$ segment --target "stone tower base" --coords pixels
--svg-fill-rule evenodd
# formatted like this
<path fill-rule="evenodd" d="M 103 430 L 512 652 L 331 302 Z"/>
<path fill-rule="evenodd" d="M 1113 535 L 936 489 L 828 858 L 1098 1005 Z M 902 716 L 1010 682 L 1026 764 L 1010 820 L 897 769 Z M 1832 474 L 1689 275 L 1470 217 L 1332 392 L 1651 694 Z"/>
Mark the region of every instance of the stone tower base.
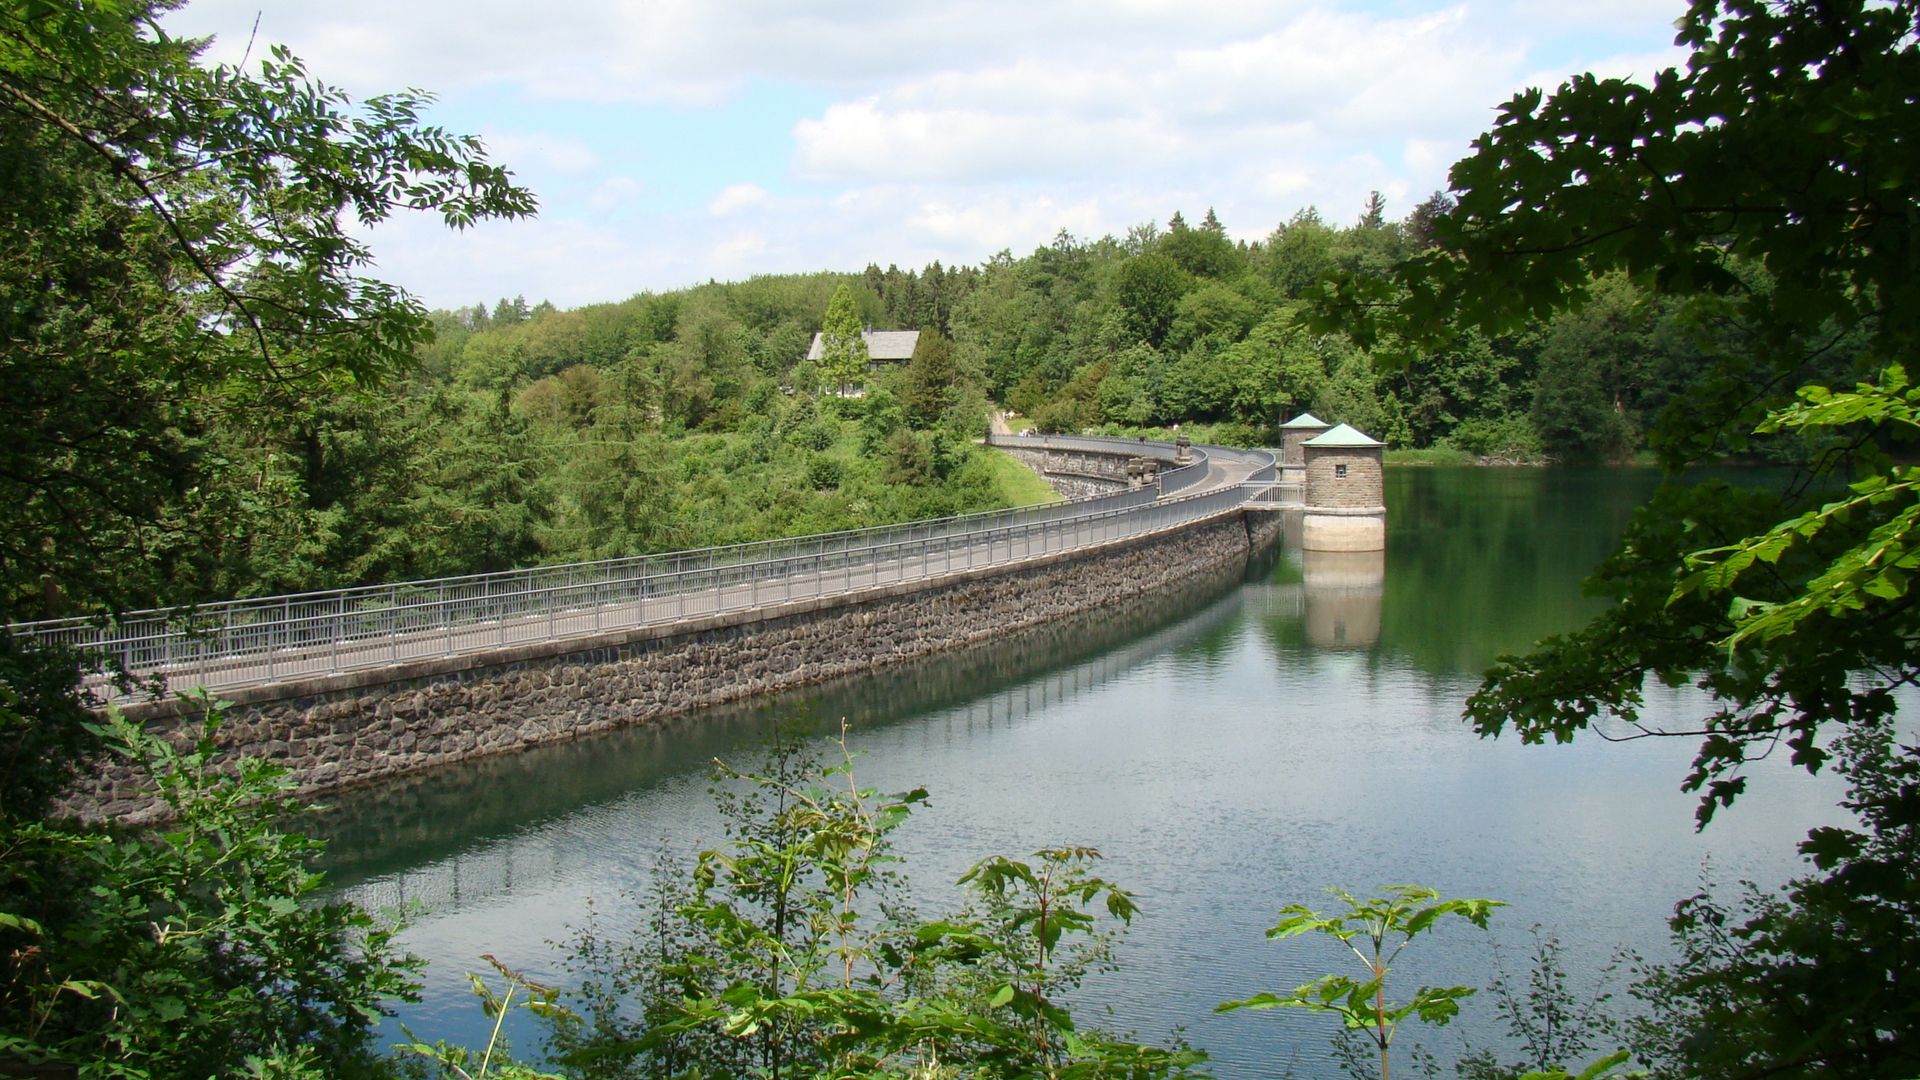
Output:
<path fill-rule="evenodd" d="M 1302 517 L 1301 548 L 1308 551 L 1354 552 L 1384 550 L 1386 543 L 1385 518 L 1384 508 L 1367 512 L 1339 511 L 1330 512 L 1311 507 Z"/>

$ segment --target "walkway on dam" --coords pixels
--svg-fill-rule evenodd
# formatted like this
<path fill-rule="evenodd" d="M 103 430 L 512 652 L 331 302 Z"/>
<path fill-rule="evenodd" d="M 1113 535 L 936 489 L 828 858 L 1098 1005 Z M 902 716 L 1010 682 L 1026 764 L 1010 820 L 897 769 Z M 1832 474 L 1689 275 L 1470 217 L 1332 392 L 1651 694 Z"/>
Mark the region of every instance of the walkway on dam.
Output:
<path fill-rule="evenodd" d="M 1276 467 L 1270 452 L 1196 446 L 1192 464 L 1162 471 L 1158 485 L 1088 499 L 827 535 L 556 567 L 206 605 L 190 611 L 133 612 L 107 622 L 76 620 L 16 625 L 13 634 L 90 650 L 144 684 L 141 694 L 129 694 L 97 676 L 91 687 L 103 696 L 135 701 L 154 689 L 174 694 L 197 688 L 229 694 L 237 690 L 307 692 L 352 675 L 477 655 L 510 660 L 541 652 L 552 641 L 590 649 L 598 638 L 652 628 L 685 629 L 758 614 L 771 617 L 868 595 L 930 587 L 961 574 L 1070 554 L 1186 526 L 1241 509 L 1266 495 Z M 1175 447 L 1113 439 L 994 437 L 997 445 L 1128 457 L 1146 452 L 1172 463 Z"/>

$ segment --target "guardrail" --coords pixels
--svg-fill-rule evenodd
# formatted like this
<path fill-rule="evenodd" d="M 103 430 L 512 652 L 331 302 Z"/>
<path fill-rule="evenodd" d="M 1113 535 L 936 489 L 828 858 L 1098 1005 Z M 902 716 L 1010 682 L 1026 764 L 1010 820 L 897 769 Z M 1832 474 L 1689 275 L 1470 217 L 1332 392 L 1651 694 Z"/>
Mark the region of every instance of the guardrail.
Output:
<path fill-rule="evenodd" d="M 1285 491 L 1294 490 L 1294 503 L 1299 501 L 1299 488 L 1285 489 L 1281 477 L 1281 468 L 1278 456 L 1269 450 L 1255 451 L 1235 451 L 1249 456 L 1258 463 L 1245 482 L 1249 503 L 1271 508 L 1286 504 Z"/>
<path fill-rule="evenodd" d="M 132 612 L 109 619 L 74 619 L 15 624 L 7 629 L 17 637 L 81 650 L 159 690 L 228 690 L 582 637 L 837 595 L 952 572 L 996 566 L 1185 525 L 1241 506 L 1248 495 L 1237 486 L 1170 499 L 1145 489 L 1083 500 L 792 539 L 507 572 L 226 602 L 185 609 Z M 94 688 L 105 697 L 134 698 L 101 678 Z"/>

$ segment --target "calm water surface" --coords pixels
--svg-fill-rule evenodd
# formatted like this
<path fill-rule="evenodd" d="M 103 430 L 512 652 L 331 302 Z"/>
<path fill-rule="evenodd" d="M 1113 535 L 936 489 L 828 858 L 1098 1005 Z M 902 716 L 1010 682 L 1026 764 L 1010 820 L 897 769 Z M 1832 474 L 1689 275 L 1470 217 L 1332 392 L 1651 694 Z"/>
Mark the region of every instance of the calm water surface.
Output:
<path fill-rule="evenodd" d="M 1766 762 L 1747 796 L 1703 835 L 1692 831 L 1692 798 L 1677 791 L 1694 746 L 1678 739 L 1536 747 L 1474 738 L 1457 714 L 1492 658 L 1574 625 L 1595 607 L 1578 586 L 1653 482 L 1650 475 L 1619 471 L 1390 469 L 1390 541 L 1384 560 L 1325 559 L 1285 549 L 1244 576 L 988 648 L 756 705 L 501 759 L 342 797 L 322 825 L 334 842 L 328 870 L 343 893 L 371 906 L 416 905 L 403 945 L 428 959 L 426 999 L 402 1018 L 417 1034 L 483 1044 L 487 1028 L 464 983 L 482 952 L 565 983 L 556 944 L 593 909 L 618 916 L 626 893 L 643 887 L 661 845 L 688 854 L 719 839 L 705 766 L 715 756 L 750 764 L 778 718 L 825 738 L 847 719 L 862 781 L 892 790 L 924 784 L 933 798 L 897 835 L 925 915 L 948 906 L 954 879 L 981 856 L 1087 844 L 1107 855 L 1103 873 L 1137 893 L 1143 913 L 1119 950 L 1123 970 L 1089 985 L 1082 1007 L 1150 1040 L 1182 1028 L 1224 1077 L 1333 1075 L 1327 1018 L 1286 1013 L 1213 1015 L 1218 1001 L 1299 984 L 1350 961 L 1321 941 L 1266 942 L 1262 935 L 1284 903 L 1322 904 L 1329 884 L 1360 891 L 1399 881 L 1507 901 L 1490 933 L 1450 926 L 1406 953 L 1399 984 L 1486 983 L 1500 963 L 1514 970 L 1536 924 L 1563 939 L 1577 987 L 1589 986 L 1619 944 L 1658 954 L 1672 902 L 1697 890 L 1702 875 L 1776 883 L 1798 869 L 1791 847 L 1809 825 L 1837 819 L 1838 783 Z M 1483 997 L 1447 1035 L 1487 1043 L 1500 1030 Z M 1678 719 L 1698 713 L 1697 697 L 1656 691 L 1652 705 Z M 531 1050 L 538 1031 L 522 1028 L 520 1049 Z"/>

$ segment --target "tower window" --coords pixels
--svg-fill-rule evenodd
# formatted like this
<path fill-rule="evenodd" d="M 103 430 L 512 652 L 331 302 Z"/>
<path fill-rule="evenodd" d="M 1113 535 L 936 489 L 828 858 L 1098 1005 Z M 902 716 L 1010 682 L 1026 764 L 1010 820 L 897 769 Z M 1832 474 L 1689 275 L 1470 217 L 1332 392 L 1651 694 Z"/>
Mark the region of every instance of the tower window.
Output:
<path fill-rule="evenodd" d="M 1334 474 L 1336 478 L 1343 478 L 1347 476 L 1348 467 L 1346 463 L 1336 463 L 1334 467 Z"/>

